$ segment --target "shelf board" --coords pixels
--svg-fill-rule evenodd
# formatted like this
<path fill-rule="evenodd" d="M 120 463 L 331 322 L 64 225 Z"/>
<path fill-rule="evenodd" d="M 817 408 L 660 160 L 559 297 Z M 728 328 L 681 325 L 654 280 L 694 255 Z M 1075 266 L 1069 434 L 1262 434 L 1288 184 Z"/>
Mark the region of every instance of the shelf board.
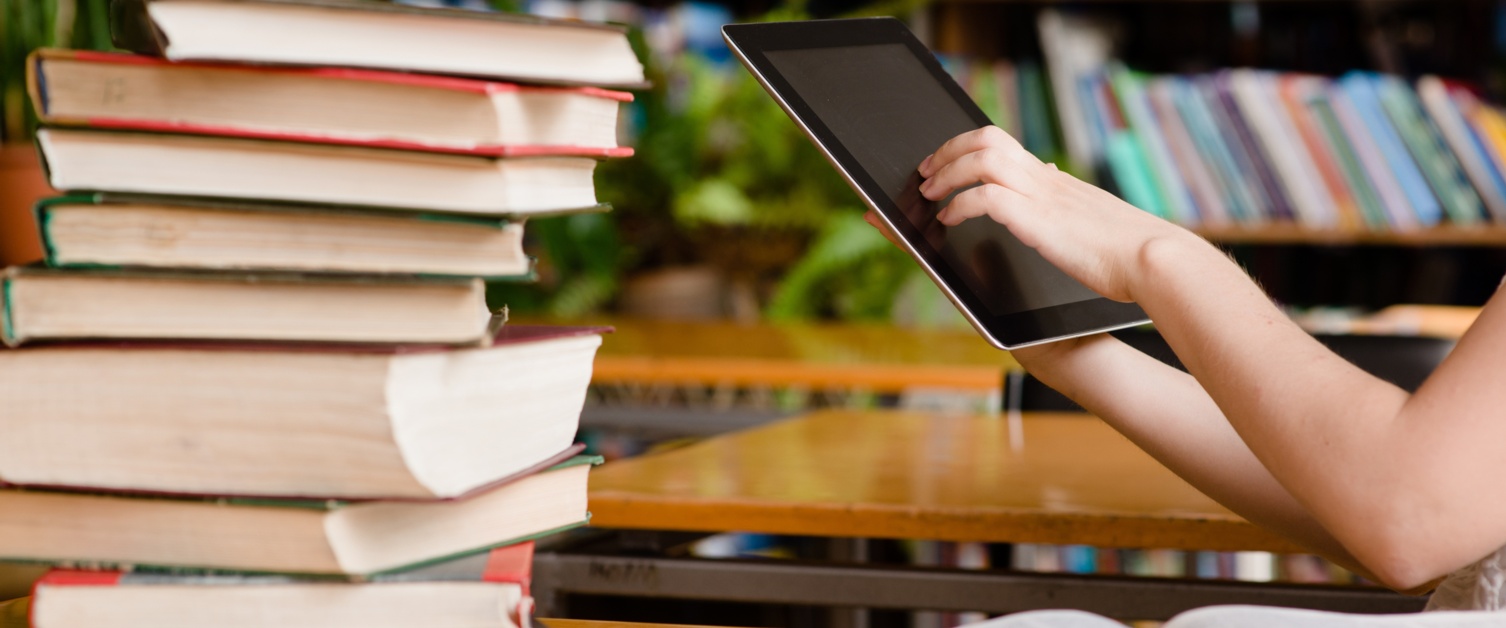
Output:
<path fill-rule="evenodd" d="M 1374 231 L 1362 229 L 1313 229 L 1290 223 L 1278 223 L 1258 226 L 1218 227 L 1199 227 L 1192 230 L 1212 242 L 1224 244 L 1290 244 L 1417 247 L 1442 246 L 1506 247 L 1506 225 L 1484 225 L 1469 227 L 1445 226 L 1403 231 Z"/>

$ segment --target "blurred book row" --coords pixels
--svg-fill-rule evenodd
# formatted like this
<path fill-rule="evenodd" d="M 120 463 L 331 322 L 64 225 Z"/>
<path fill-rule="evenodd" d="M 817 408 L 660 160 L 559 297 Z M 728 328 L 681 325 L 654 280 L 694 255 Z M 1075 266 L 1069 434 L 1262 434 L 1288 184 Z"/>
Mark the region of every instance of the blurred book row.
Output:
<path fill-rule="evenodd" d="M 1082 176 L 1094 177 L 1136 206 L 1183 225 L 1213 229 L 1287 223 L 1314 230 L 1411 231 L 1447 223 L 1463 227 L 1506 221 L 1506 112 L 1483 101 L 1470 86 L 1429 76 L 1410 82 L 1399 77 L 1357 70 L 1336 78 L 1241 68 L 1194 75 L 1152 75 L 1133 71 L 1110 59 L 1110 45 L 1103 37 L 1056 12 L 1043 12 L 1039 26 L 1045 63 L 949 59 L 951 71 L 995 122 L 1044 159 L 1064 159 Z"/>
<path fill-rule="evenodd" d="M 603 87 L 637 86 L 644 76 L 623 30 L 579 22 L 332 0 L 175 3 L 134 0 L 116 4 L 113 38 L 136 55 L 43 50 L 29 60 L 30 95 L 43 125 L 37 140 L 53 186 L 66 194 L 37 207 L 47 263 L 5 270 L 0 282 L 0 395 L 7 407 L 0 415 L 0 558 L 69 566 L 42 579 L 31 600 L 11 604 L 0 617 L 39 626 L 234 625 L 527 625 L 531 539 L 586 522 L 586 474 L 595 461 L 573 444 L 602 328 L 520 327 L 487 310 L 483 278 L 531 279 L 522 234 L 525 216 L 606 209 L 596 203 L 592 173 L 598 160 L 632 153 L 616 143 L 618 108 L 632 96 Z"/>

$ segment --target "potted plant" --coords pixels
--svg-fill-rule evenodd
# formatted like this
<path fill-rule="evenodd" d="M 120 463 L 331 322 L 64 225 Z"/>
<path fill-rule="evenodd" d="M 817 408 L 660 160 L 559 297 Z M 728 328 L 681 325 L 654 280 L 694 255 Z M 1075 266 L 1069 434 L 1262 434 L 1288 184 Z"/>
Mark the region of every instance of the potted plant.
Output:
<path fill-rule="evenodd" d="M 43 256 L 31 207 L 37 200 L 54 192 L 47 185 L 34 145 L 35 117 L 29 106 L 25 82 L 25 60 L 30 51 L 40 47 L 61 46 L 101 50 L 110 49 L 108 22 L 108 0 L 0 0 L 0 266 L 36 261 Z"/>

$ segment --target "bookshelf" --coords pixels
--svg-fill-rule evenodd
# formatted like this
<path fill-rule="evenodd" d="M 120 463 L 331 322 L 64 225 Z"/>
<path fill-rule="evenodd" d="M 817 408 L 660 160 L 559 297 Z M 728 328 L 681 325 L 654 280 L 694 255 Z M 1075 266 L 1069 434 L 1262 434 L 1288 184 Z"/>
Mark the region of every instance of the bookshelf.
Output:
<path fill-rule="evenodd" d="M 1299 245 L 1425 247 L 1506 247 L 1506 225 L 1493 225 L 1466 227 L 1447 225 L 1423 229 L 1400 231 L 1382 231 L 1358 229 L 1317 230 L 1290 223 L 1275 223 L 1261 226 L 1211 227 L 1199 227 L 1191 230 L 1214 243 L 1226 245 Z"/>
<path fill-rule="evenodd" d="M 1475 225 L 1412 226 L 1372 196 L 1367 226 L 1316 228 L 1325 220 L 1293 220 L 1287 210 L 1300 217 L 1293 175 L 1273 163 L 1270 141 L 1290 142 L 1311 151 L 1328 151 L 1330 168 L 1316 188 L 1332 190 L 1331 207 L 1345 213 L 1338 189 L 1357 190 L 1356 177 L 1373 181 L 1377 171 L 1365 166 L 1343 173 L 1331 128 L 1294 118 L 1296 139 L 1274 140 L 1269 127 L 1242 130 L 1249 155 L 1267 159 L 1259 182 L 1246 170 L 1217 165 L 1208 138 L 1184 120 L 1191 141 L 1171 139 L 1162 128 L 1168 115 L 1190 115 L 1179 87 L 1158 86 L 1160 94 L 1148 96 L 1152 82 L 1171 75 L 1192 80 L 1226 68 L 1249 68 L 1334 77 L 1356 69 L 1400 76 L 1415 88 L 1417 77 L 1433 74 L 1478 87 L 1485 102 L 1501 105 L 1506 84 L 1501 43 L 1491 29 L 1503 10 L 1487 0 L 1426 1 L 1422 0 L 1090 0 L 1068 3 L 1051 0 L 937 0 L 918 11 L 912 25 L 940 55 L 963 64 L 1003 61 L 1013 65 L 995 76 L 1025 77 L 1025 71 L 1052 73 L 1052 50 L 1062 59 L 1063 42 L 1108 42 L 1109 78 L 1095 85 L 1075 76 L 1079 103 L 1095 136 L 1095 152 L 1102 160 L 1105 137 L 1125 128 L 1139 136 L 1143 172 L 1161 189 L 1163 202 L 1171 200 L 1164 168 L 1170 163 L 1201 214 L 1209 197 L 1231 201 L 1238 176 L 1257 189 L 1238 203 L 1245 207 L 1227 227 L 1190 226 L 1196 233 L 1233 252 L 1279 300 L 1297 305 L 1342 305 L 1380 307 L 1406 301 L 1477 305 L 1480 295 L 1492 292 L 1506 270 L 1506 221 L 1487 219 Z M 1060 83 L 1053 77 L 1041 81 L 1057 131 L 1057 145 L 1043 153 L 1024 138 L 1031 135 L 1027 79 L 1000 91 L 999 103 L 1013 102 L 1014 131 L 1037 155 L 1056 155 L 1057 163 L 1076 163 L 1076 172 L 1114 190 L 1126 177 L 1122 152 L 1118 163 L 1094 162 L 1085 169 L 1080 140 L 1076 154 L 1061 127 Z M 1101 38 L 1052 39 L 1041 30 L 1040 17 L 1048 11 L 1102 29 Z M 1120 66 L 1145 77 L 1129 99 L 1150 98 L 1149 113 L 1136 120 L 1120 89 Z M 1273 105 L 1311 102 L 1286 94 L 1286 78 L 1271 78 Z M 1202 197 L 1187 169 L 1189 159 L 1203 161 Z M 1213 128 L 1230 128 L 1213 100 Z M 1302 287 L 1317 274 L 1327 278 L 1322 288 Z M 1168 202 L 1153 211 L 1180 216 Z M 1147 133 L 1158 133 L 1163 148 L 1153 147 Z M 1418 161 L 1423 170 L 1448 160 Z M 1335 279 L 1350 272 L 1357 287 Z M 1091 100 L 1105 91 L 1110 105 Z M 1336 222 L 1355 225 L 1353 214 Z M 1152 207 L 1125 194 L 1136 205 Z"/>

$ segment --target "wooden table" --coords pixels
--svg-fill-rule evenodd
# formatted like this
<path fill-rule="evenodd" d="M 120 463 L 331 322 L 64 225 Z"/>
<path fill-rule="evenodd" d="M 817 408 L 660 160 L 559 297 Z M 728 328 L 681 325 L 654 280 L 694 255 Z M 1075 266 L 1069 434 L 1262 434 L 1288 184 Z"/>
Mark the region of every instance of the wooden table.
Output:
<path fill-rule="evenodd" d="M 824 411 L 654 455 L 610 463 L 592 472 L 590 499 L 593 525 L 614 528 L 702 531 L 738 531 L 818 536 L 1038 543 L 1234 551 L 1300 552 L 1299 547 L 1241 519 L 1188 485 L 1101 421 L 1082 414 L 1025 415 L 1022 449 L 1012 448 L 1005 421 L 971 416 L 948 417 L 904 412 Z"/>
<path fill-rule="evenodd" d="M 1249 524 L 1197 492 L 1096 419 L 1082 415 L 1026 415 L 1021 446 L 1011 443 L 1004 419 L 882 411 L 823 411 L 644 457 L 611 462 L 592 472 L 590 495 L 593 527 L 634 530 L 773 533 L 816 536 L 1068 544 L 1201 550 L 1296 552 L 1301 548 Z M 1042 608 L 1082 608 L 1125 619 L 1165 619 L 1179 611 L 1209 604 L 1248 603 L 1365 612 L 1419 610 L 1423 602 L 1377 589 L 984 571 L 623 556 L 566 552 L 542 553 L 535 560 L 535 591 L 544 606 L 561 592 L 912 609 L 1005 612 Z"/>
<path fill-rule="evenodd" d="M 972 330 L 910 330 L 885 325 L 749 324 L 608 319 L 585 322 L 615 326 L 616 332 L 606 336 L 595 362 L 593 380 L 598 383 L 617 382 L 722 385 L 796 386 L 810 388 L 859 388 L 878 393 L 897 393 L 916 386 L 985 391 L 999 390 L 1005 369 L 1017 366 L 1008 353 L 992 348 Z"/>

